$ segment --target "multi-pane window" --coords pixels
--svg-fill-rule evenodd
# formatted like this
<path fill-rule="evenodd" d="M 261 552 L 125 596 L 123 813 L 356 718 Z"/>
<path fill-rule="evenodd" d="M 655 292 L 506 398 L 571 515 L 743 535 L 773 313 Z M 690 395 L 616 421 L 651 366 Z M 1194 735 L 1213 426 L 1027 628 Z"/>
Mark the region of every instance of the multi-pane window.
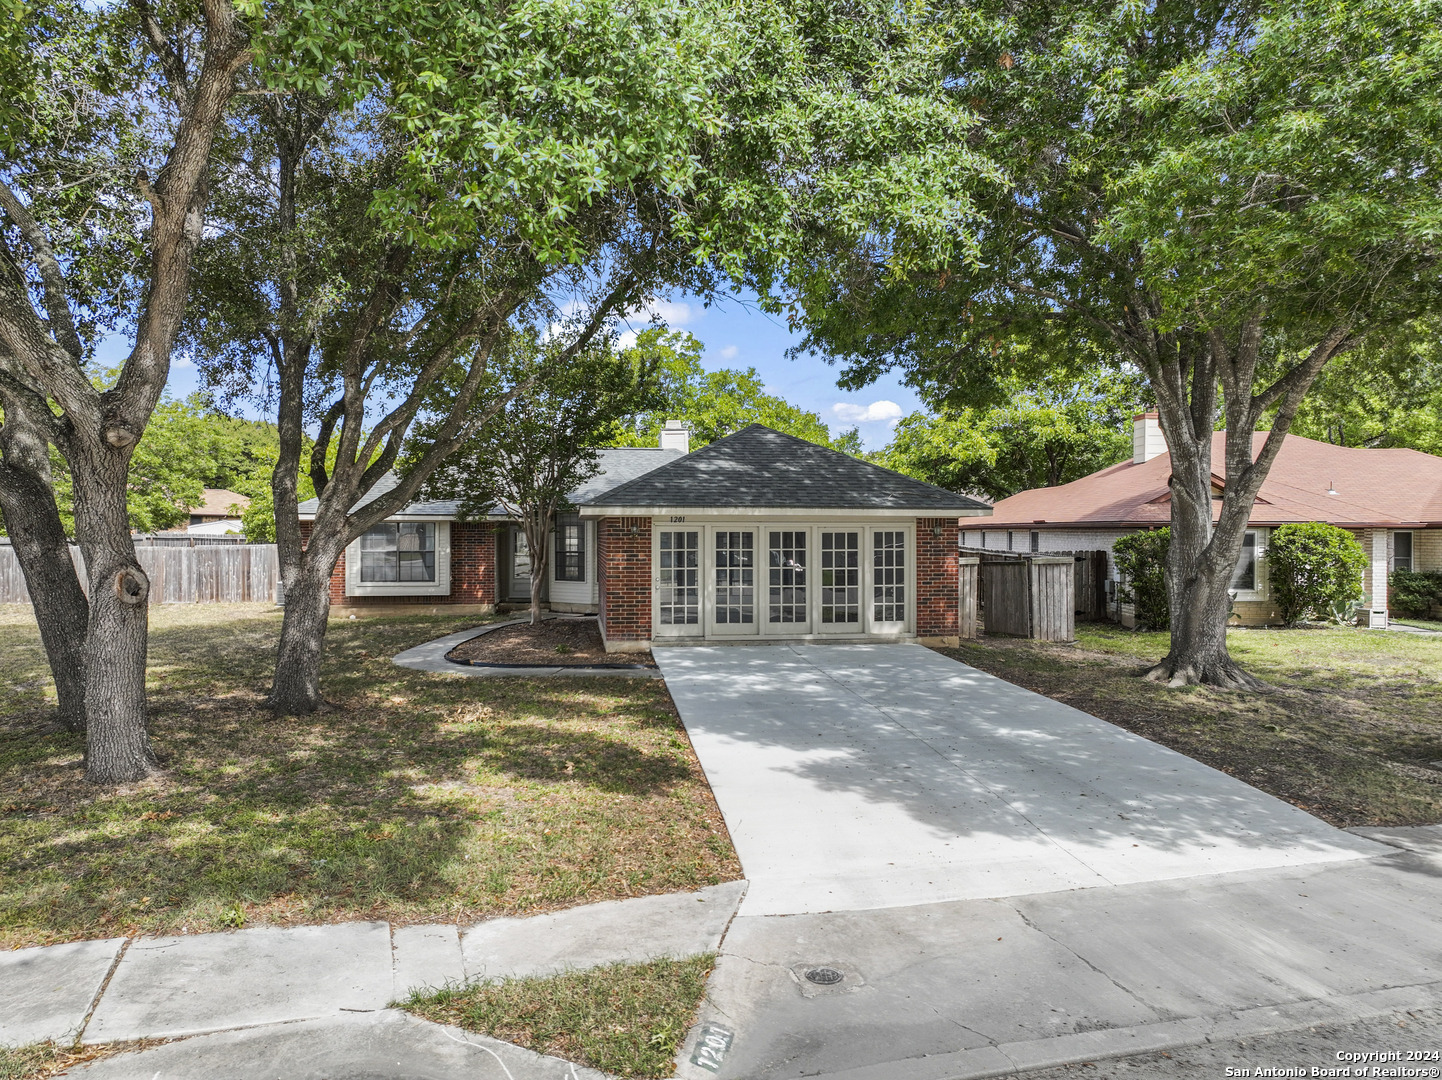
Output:
<path fill-rule="evenodd" d="M 1257 591 L 1257 533 L 1250 531 L 1244 533 L 1242 548 L 1238 562 L 1230 583 L 1230 589 L 1238 591 Z"/>
<path fill-rule="evenodd" d="M 1029 541 L 1029 550 L 1034 553 L 1040 552 L 1040 532 L 1034 530 L 1030 532 Z"/>
<path fill-rule="evenodd" d="M 873 623 L 899 623 L 905 621 L 905 533 L 901 531 L 878 531 L 873 534 Z"/>
<path fill-rule="evenodd" d="M 769 569 L 769 623 L 803 623 L 807 621 L 806 567 L 807 563 L 806 531 L 770 531 L 768 547 Z"/>
<path fill-rule="evenodd" d="M 1393 568 L 1397 570 L 1411 571 L 1413 567 L 1413 533 L 1409 531 L 1399 531 L 1393 533 Z"/>
<path fill-rule="evenodd" d="M 375 526 L 362 535 L 360 545 L 361 560 L 360 580 L 365 583 L 406 582 L 430 582 L 436 579 L 435 524 L 419 522 L 388 522 Z"/>
<path fill-rule="evenodd" d="M 699 623 L 700 605 L 699 566 L 699 533 L 695 531 L 667 531 L 659 533 L 659 616 L 661 625 L 695 625 Z"/>
<path fill-rule="evenodd" d="M 822 624 L 859 624 L 860 607 L 859 560 L 859 533 L 854 531 L 820 532 L 820 590 L 821 620 Z"/>
<path fill-rule="evenodd" d="M 750 624 L 754 622 L 755 584 L 754 533 L 748 531 L 716 531 L 715 536 L 715 617 L 718 624 Z"/>
<path fill-rule="evenodd" d="M 555 580 L 563 582 L 585 582 L 585 525 L 576 515 L 563 515 L 558 517 L 555 529 Z"/>

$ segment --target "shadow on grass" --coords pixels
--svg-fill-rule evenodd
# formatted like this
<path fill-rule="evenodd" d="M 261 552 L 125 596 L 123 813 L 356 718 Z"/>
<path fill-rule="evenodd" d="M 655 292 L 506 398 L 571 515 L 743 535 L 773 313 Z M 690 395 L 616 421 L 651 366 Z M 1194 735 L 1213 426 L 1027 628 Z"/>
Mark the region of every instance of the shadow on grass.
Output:
<path fill-rule="evenodd" d="M 35 708 L 0 710 L 0 943 L 17 944 L 140 930 L 214 929 L 243 922 L 289 923 L 361 917 L 458 919 L 707 884 L 737 876 L 733 852 L 715 849 L 720 817 L 676 724 L 663 686 L 602 681 L 465 681 L 398 669 L 388 662 L 393 652 L 457 628 L 456 620 L 410 617 L 397 626 L 368 621 L 332 625 L 325 685 L 337 708 L 307 718 L 276 718 L 261 707 L 279 620 L 267 612 L 208 626 L 191 618 L 152 633 L 151 735 L 168 773 L 153 781 L 112 790 L 91 789 L 82 783 L 83 736 L 51 732 L 33 721 Z M 19 631 L 0 624 L 0 648 Z"/>

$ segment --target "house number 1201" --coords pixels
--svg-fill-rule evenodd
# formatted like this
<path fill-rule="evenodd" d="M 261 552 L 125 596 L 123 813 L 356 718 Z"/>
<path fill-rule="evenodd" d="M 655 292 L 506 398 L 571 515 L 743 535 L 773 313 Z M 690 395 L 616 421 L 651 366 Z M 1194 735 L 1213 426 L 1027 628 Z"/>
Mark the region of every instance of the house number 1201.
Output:
<path fill-rule="evenodd" d="M 670 516 L 670 523 L 686 523 L 686 516 L 682 515 L 683 516 Z"/>

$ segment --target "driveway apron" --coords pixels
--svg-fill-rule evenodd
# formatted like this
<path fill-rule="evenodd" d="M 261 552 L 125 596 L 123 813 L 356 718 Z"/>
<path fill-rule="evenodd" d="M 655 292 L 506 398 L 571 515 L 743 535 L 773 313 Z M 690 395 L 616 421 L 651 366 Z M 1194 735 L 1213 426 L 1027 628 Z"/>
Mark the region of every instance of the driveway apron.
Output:
<path fill-rule="evenodd" d="M 657 649 L 655 655 L 725 817 L 750 885 L 741 913 L 750 916 L 872 909 L 1166 880 L 1246 870 L 1317 864 L 1377 856 L 1387 848 L 1341 831 L 1234 778 L 1103 721 L 912 644 L 689 647 Z"/>

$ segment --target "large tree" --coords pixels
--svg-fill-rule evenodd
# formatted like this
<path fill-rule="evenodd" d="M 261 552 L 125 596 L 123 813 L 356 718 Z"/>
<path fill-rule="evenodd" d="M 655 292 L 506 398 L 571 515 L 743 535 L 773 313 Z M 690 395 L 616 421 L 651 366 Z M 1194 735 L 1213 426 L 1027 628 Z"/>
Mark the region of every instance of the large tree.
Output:
<path fill-rule="evenodd" d="M 280 713 L 305 714 L 323 705 L 319 673 L 333 569 L 348 544 L 413 499 L 428 476 L 526 387 L 497 381 L 492 358 L 522 324 L 546 326 L 552 338 L 547 363 L 563 368 L 662 284 L 698 285 L 698 265 L 676 219 L 697 173 L 694 143 L 717 127 L 710 90 L 725 65 L 724 14 L 653 0 L 621 9 L 601 0 L 569 0 L 541 5 L 518 4 L 488 15 L 461 1 L 416 7 L 382 2 L 348 8 L 345 20 L 387 25 L 391 33 L 359 57 L 309 47 L 313 28 L 297 22 L 272 40 L 270 66 L 236 135 L 235 167 L 223 177 L 224 235 L 208 248 L 193 333 L 203 362 L 245 382 L 269 369 L 281 450 L 273 475 L 275 526 L 287 602 L 270 705 Z M 297 517 L 303 468 L 319 504 L 307 530 Z M 403 450 L 408 467 L 393 476 Z"/>
<path fill-rule="evenodd" d="M 1119 355 L 1145 373 L 1171 453 L 1171 544 L 1167 574 L 1173 614 L 1170 651 L 1151 673 L 1174 683 L 1254 684 L 1227 654 L 1228 587 L 1253 503 L 1308 388 L 1329 361 L 1367 337 L 1435 308 L 1438 298 L 1438 223 L 1442 208 L 1442 8 L 1436 0 L 1367 0 L 1345 5 L 1026 3 L 1005 1 L 932 12 L 933 26 L 959 43 L 946 69 L 946 93 L 965 102 L 984 119 L 968 143 L 998 167 L 1000 182 L 976 186 L 973 205 L 984 227 L 964 234 L 975 243 L 924 275 L 898 272 L 889 235 L 856 243 L 818 231 L 809 257 L 789 267 L 811 330 L 810 345 L 849 360 L 855 381 L 900 362 L 918 385 L 964 399 L 994 393 L 1007 361 L 1020 346 L 1089 347 Z M 1224 463 L 1211 460 L 1217 421 L 1226 423 Z M 1218 465 L 1227 474 L 1222 500 L 1211 498 Z"/>
<path fill-rule="evenodd" d="M 6 95 L 12 109 L 19 103 L 20 123 L 8 133 L 0 175 L 3 246 L 0 255 L 0 367 L 7 427 L 15 417 L 27 431 L 1 442 L 9 484 L 20 474 L 29 488 L 4 503 L 5 521 L 24 566 L 53 670 L 73 661 L 80 624 L 67 574 L 69 560 L 54 531 L 58 516 L 38 449 L 39 440 L 58 447 L 73 479 L 75 522 L 89 585 L 83 644 L 83 706 L 87 734 L 86 777 L 102 784 L 140 779 L 158 768 L 146 731 L 145 690 L 148 579 L 135 558 L 126 499 L 129 463 L 168 379 L 171 352 L 184 314 L 193 255 L 203 235 L 211 150 L 251 47 L 249 30 L 228 0 L 205 0 L 199 7 L 161 8 L 136 0 L 126 7 L 60 3 L 26 11 L 19 30 L 34 63 L 5 69 L 25 82 Z M 87 366 L 96 331 L 106 326 L 127 329 L 134 345 L 109 387 L 94 386 Z M 63 696 L 75 696 L 59 677 Z"/>
<path fill-rule="evenodd" d="M 655 407 L 659 396 L 657 363 L 631 350 L 617 355 L 608 339 L 578 353 L 572 363 L 557 364 L 536 333 L 521 331 L 508 340 L 495 373 L 501 387 L 516 387 L 492 421 L 467 440 L 421 488 L 424 499 L 457 499 L 463 517 L 482 517 L 495 506 L 521 521 L 531 558 L 530 620 L 534 626 L 542 619 L 542 596 L 550 564 L 550 540 L 558 512 L 570 509 L 569 494 L 599 472 L 599 447 L 621 419 Z"/>

